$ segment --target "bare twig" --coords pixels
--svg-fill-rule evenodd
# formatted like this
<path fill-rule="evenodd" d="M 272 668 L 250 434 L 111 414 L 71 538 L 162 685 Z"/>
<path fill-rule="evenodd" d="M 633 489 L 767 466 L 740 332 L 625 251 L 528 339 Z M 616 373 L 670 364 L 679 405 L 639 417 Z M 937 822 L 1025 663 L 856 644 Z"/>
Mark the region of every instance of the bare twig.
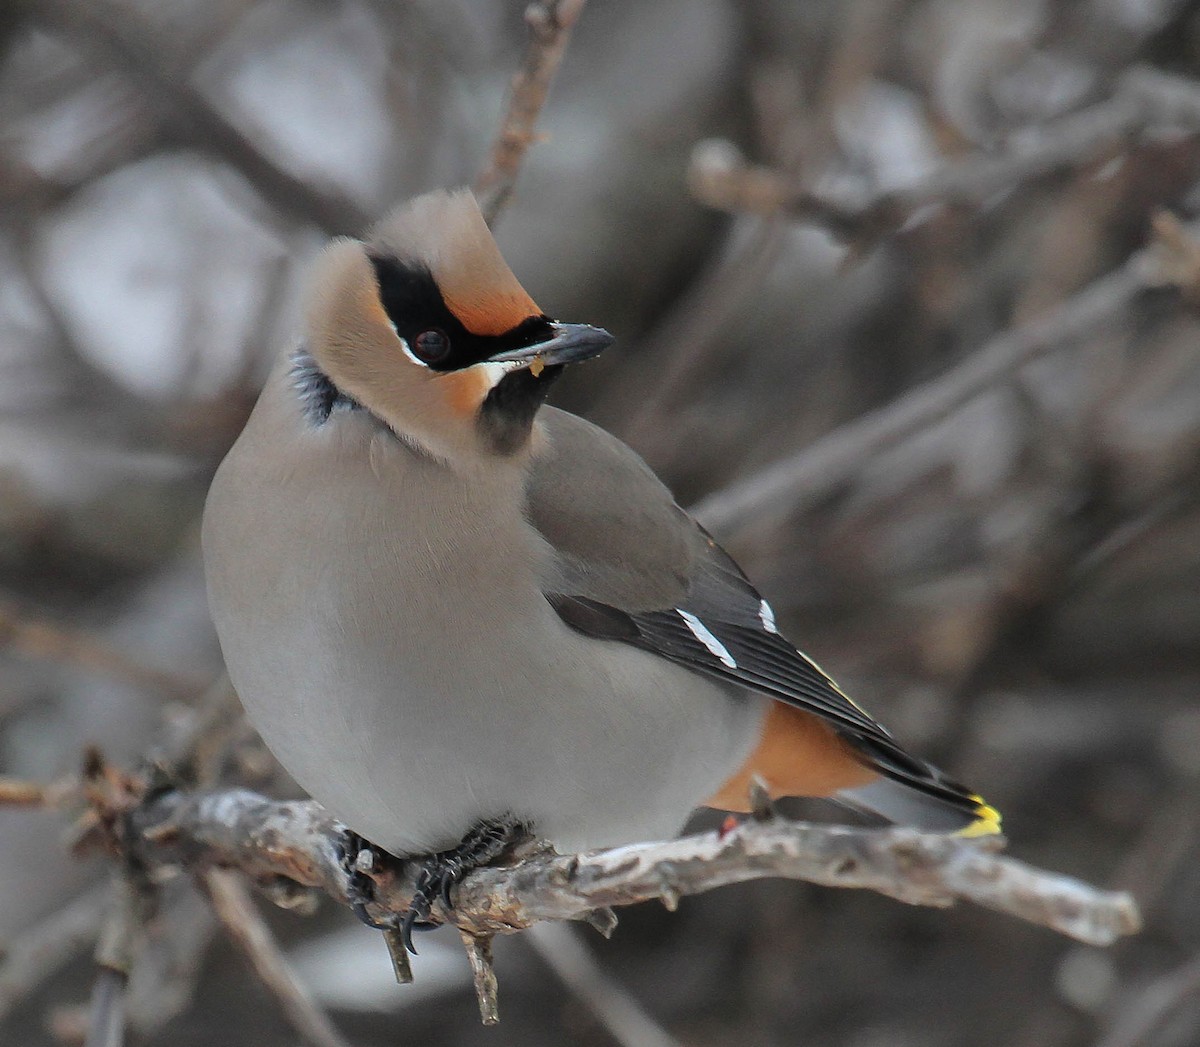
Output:
<path fill-rule="evenodd" d="M 752 294 L 760 289 L 786 242 L 786 223 L 776 218 L 764 218 L 728 251 L 715 257 L 649 338 L 643 350 L 662 362 L 652 385 L 639 400 L 621 430 L 631 444 L 644 449 L 663 435 L 663 416 L 676 405 L 689 378 L 709 362 L 722 344 L 717 335 Z"/>
<path fill-rule="evenodd" d="M 660 320 L 638 351 L 655 359 L 655 382 L 648 383 L 633 412 L 622 425 L 622 435 L 658 465 L 666 465 L 665 452 L 679 447 L 672 427 L 661 424 L 685 397 L 686 389 L 712 375 L 727 349 L 723 336 L 728 324 L 763 286 L 787 244 L 789 231 L 784 213 L 761 213 L 742 236 L 730 229 L 725 245 L 701 274 Z M 836 123 L 841 105 L 866 85 L 886 50 L 894 0 L 854 0 L 838 33 L 828 61 L 824 64 L 816 97 L 807 101 L 797 77 L 769 73 L 776 61 L 761 53 L 750 58 L 749 85 L 763 134 L 762 147 L 778 157 L 792 186 L 810 186 L 821 180 L 836 143 Z"/>
<path fill-rule="evenodd" d="M 896 400 L 838 428 L 810 446 L 702 500 L 692 511 L 711 530 L 728 534 L 753 519 L 799 511 L 836 491 L 873 455 L 943 419 L 959 407 L 1035 359 L 1121 318 L 1136 295 L 1147 288 L 1171 283 L 1176 275 L 1170 261 L 1176 254 L 1159 240 L 1033 322 L 994 338 L 947 373 L 908 392 Z"/>
<path fill-rule="evenodd" d="M 535 853 L 513 868 L 488 868 L 471 873 L 457 888 L 455 912 L 449 916 L 460 929 L 479 936 L 517 931 L 542 921 L 585 919 L 593 910 L 676 895 L 696 894 L 724 885 L 768 877 L 798 879 L 829 886 L 870 889 L 910 904 L 946 907 L 962 899 L 1036 923 L 1091 944 L 1107 944 L 1138 929 L 1138 911 L 1128 894 L 1102 891 L 1075 880 L 1032 868 L 976 843 L 902 829 L 875 830 L 777 820 L 747 823 L 723 835 L 711 833 L 575 856 Z M 283 876 L 323 890 L 342 902 L 347 899 L 347 875 L 337 854 L 341 827 L 315 802 L 272 802 L 247 790 L 205 793 L 169 793 L 156 798 L 133 817 L 142 857 L 148 864 L 228 865 L 264 881 Z M 375 894 L 382 914 L 401 914 L 412 899 L 415 872 L 378 877 Z"/>
<path fill-rule="evenodd" d="M 525 18 L 530 33 L 528 45 L 520 68 L 512 80 L 508 107 L 490 151 L 487 162 L 475 180 L 474 189 L 489 226 L 493 225 L 510 197 L 526 153 L 536 140 L 535 127 L 552 82 L 569 42 L 572 30 L 583 9 L 585 0 L 536 0 L 526 9 Z"/>
<path fill-rule="evenodd" d="M 1138 901 L 1140 910 L 1149 922 L 1160 911 L 1171 880 L 1178 875 L 1181 867 L 1195 853 L 1200 840 L 1200 791 L 1195 778 L 1187 778 L 1174 794 L 1160 797 L 1143 824 L 1139 835 L 1116 869 L 1111 881 L 1114 886 L 1130 892 Z"/>
<path fill-rule="evenodd" d="M 208 869 L 202 873 L 202 882 L 223 927 L 248 958 L 257 976 L 278 1001 L 285 1016 L 302 1041 L 312 1047 L 349 1047 L 348 1041 L 338 1032 L 327 1016 L 315 1003 L 283 956 L 252 900 L 235 874 L 219 869 Z"/>
<path fill-rule="evenodd" d="M 460 932 L 470 965 L 480 1012 L 481 1022 L 486 1026 L 494 1025 L 499 1022 L 498 999 L 498 983 L 495 971 L 492 945 L 493 935 L 477 935 L 464 930 Z"/>
<path fill-rule="evenodd" d="M 607 974 L 597 962 L 573 926 L 559 923 L 544 923 L 531 928 L 527 940 L 538 954 L 571 991 L 589 1008 L 617 1043 L 627 1047 L 680 1047 L 679 1042 L 659 1026 L 628 990 Z"/>
<path fill-rule="evenodd" d="M 187 710 L 183 722 L 167 730 L 158 746 L 150 751 L 149 762 L 165 769 L 170 776 L 208 784 L 216 779 L 230 732 L 236 730 L 242 717 L 240 704 L 226 672 L 222 672 Z"/>

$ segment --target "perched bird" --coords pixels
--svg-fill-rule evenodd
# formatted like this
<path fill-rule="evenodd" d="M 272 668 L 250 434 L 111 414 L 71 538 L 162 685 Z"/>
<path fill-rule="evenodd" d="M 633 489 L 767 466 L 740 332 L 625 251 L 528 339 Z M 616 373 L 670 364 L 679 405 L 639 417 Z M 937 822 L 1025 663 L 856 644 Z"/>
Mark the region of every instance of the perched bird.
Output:
<path fill-rule="evenodd" d="M 567 852 L 674 835 L 696 806 L 745 811 L 753 775 L 763 778 L 772 796 L 830 796 L 928 830 L 976 834 L 998 831 L 999 815 L 979 797 L 911 754 L 778 631 L 771 606 L 630 448 L 601 429 L 542 402 L 564 366 L 599 355 L 613 339 L 600 328 L 554 322 L 539 309 L 504 262 L 471 193 L 460 191 L 421 195 L 380 223 L 366 242 L 336 239 L 315 265 L 302 344 L 276 364 L 247 425 L 215 476 L 204 513 L 203 540 L 211 610 L 232 681 L 262 738 L 300 785 L 360 836 L 397 857 L 432 856 L 428 884 L 442 894 L 474 862 L 489 859 L 518 827 Z M 412 918 L 428 918 L 430 897 L 421 897 Z"/>

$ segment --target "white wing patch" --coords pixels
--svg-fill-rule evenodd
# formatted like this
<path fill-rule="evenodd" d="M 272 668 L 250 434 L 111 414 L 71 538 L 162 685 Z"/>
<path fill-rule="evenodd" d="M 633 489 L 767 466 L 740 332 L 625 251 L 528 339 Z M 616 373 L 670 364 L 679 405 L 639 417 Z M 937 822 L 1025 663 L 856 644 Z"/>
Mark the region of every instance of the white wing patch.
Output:
<path fill-rule="evenodd" d="M 774 611 L 765 599 L 760 599 L 759 617 L 765 631 L 772 634 L 778 633 Z"/>
<path fill-rule="evenodd" d="M 684 610 L 676 608 L 676 611 L 687 625 L 695 638 L 701 642 L 709 652 L 729 668 L 737 668 L 737 663 L 728 650 L 705 626 L 696 616 Z"/>

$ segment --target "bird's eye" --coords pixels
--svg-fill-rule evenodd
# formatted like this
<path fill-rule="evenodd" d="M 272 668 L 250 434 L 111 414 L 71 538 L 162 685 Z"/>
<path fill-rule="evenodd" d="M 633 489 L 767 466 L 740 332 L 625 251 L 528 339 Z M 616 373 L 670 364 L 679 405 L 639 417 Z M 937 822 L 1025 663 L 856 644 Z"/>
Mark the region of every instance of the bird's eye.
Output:
<path fill-rule="evenodd" d="M 439 329 L 431 329 L 420 333 L 413 341 L 412 345 L 413 353 L 422 361 L 428 364 L 438 363 L 446 358 L 450 351 L 450 341 L 446 334 Z"/>

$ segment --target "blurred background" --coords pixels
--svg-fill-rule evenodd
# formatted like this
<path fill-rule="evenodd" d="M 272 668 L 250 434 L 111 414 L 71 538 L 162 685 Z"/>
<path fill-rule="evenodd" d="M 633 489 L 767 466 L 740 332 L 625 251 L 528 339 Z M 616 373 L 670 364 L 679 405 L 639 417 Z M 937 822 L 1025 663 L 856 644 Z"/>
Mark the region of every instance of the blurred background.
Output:
<path fill-rule="evenodd" d="M 1189 221 L 1200 205 L 1200 3 L 1157 0 L 609 0 L 585 8 L 498 238 L 515 272 L 548 313 L 612 329 L 620 348 L 563 379 L 555 399 L 627 439 L 744 564 L 795 639 L 910 746 L 974 785 L 1002 810 L 1015 857 L 1137 894 L 1148 925 L 1143 935 L 1100 951 L 982 910 L 922 911 L 864 893 L 768 881 L 623 913 L 614 940 L 585 939 L 598 964 L 682 1044 L 919 1047 L 1184 1047 L 1200 1042 L 1200 332 L 1189 295 L 1152 285 L 1128 258 L 1146 243 L 1160 208 Z M 46 780 L 75 769 L 88 742 L 131 767 L 204 692 L 222 668 L 206 610 L 197 527 L 208 480 L 243 423 L 272 357 L 296 337 L 306 266 L 329 235 L 359 231 L 393 203 L 431 187 L 469 183 L 484 161 L 525 43 L 521 3 L 496 0 L 28 0 L 0 10 L 0 774 Z M 303 977 L 353 1044 L 614 1044 L 616 1039 L 522 937 L 498 942 L 502 1025 L 482 1030 L 456 935 L 425 936 L 413 986 L 395 987 L 381 941 L 330 903 L 310 919 L 266 908 Z M 0 825 L 0 1043 L 37 1046 L 77 1041 L 106 866 L 67 858 L 60 815 L 7 810 Z M 297 1039 L 187 884 L 174 885 L 130 994 L 137 1043 L 274 1047 Z M 1037 360 L 868 447 L 857 419 L 973 360 L 991 359 L 1040 323 L 1051 331 Z M 781 495 L 758 502 L 728 486 L 787 460 Z M 250 746 L 236 773 L 260 785 L 271 769 Z M 732 173 L 736 199 L 715 210 L 710 175 Z"/>

